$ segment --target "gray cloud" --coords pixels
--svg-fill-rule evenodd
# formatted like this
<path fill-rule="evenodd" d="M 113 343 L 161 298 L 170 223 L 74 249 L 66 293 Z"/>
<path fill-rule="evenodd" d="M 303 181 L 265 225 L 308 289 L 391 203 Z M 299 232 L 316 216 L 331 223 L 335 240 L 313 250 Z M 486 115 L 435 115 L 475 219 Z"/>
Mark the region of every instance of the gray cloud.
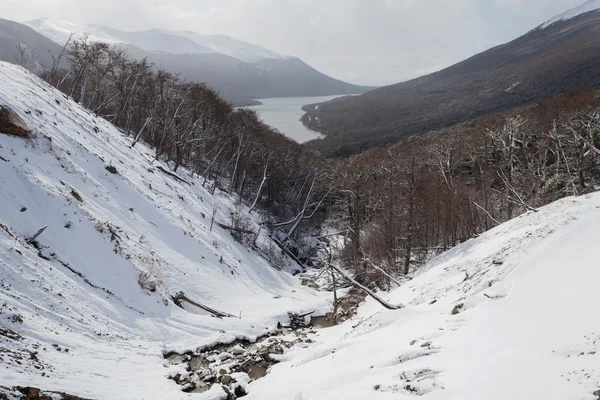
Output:
<path fill-rule="evenodd" d="M 583 0 L 0 0 L 0 6 L 6 18 L 22 21 L 42 16 L 82 23 L 102 24 L 121 29 L 132 30 L 151 28 L 188 29 L 204 33 L 223 33 L 288 54 L 296 55 L 319 70 L 337 78 L 361 84 L 386 84 L 396 82 L 434 71 L 488 48 L 515 38 L 557 14 L 580 4 Z"/>

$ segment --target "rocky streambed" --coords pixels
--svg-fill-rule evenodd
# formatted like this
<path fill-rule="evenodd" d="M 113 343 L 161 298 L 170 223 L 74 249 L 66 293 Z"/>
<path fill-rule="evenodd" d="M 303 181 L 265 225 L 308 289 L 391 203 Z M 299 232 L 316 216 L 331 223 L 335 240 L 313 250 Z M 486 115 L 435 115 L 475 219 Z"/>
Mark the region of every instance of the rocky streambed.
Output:
<path fill-rule="evenodd" d="M 168 352 L 163 355 L 168 364 L 183 366 L 185 371 L 167 376 L 178 384 L 184 392 L 199 393 L 208 391 L 216 384 L 220 385 L 224 393 L 224 399 L 232 400 L 248 395 L 248 385 L 253 381 L 261 378 L 268 374 L 270 368 L 284 359 L 284 353 L 295 346 L 308 346 L 315 341 L 318 329 L 329 327 L 346 320 L 353 316 L 360 303 L 364 300 L 364 294 L 358 291 L 350 290 L 347 296 L 338 300 L 337 317 L 330 313 L 324 316 L 313 317 L 308 315 L 298 315 L 290 313 L 288 326 L 279 326 L 275 333 L 258 338 L 256 341 L 238 340 L 228 344 L 220 344 L 197 351 L 188 351 L 184 353 Z"/>

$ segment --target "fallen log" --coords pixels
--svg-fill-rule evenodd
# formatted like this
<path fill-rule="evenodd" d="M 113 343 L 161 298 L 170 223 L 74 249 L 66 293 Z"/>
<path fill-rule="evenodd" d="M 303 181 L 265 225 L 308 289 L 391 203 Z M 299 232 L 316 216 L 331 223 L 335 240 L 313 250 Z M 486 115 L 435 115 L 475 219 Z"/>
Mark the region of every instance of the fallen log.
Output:
<path fill-rule="evenodd" d="M 223 312 L 214 309 L 209 307 L 193 301 L 186 296 L 183 292 L 178 292 L 177 294 L 170 297 L 173 301 L 178 307 L 183 308 L 182 304 L 184 301 L 188 303 L 209 313 L 215 317 L 220 318 L 226 317 L 235 318 L 233 315 Z"/>
<path fill-rule="evenodd" d="M 275 237 L 272 235 L 270 236 L 274 243 L 291 258 L 301 267 L 304 268 L 304 266 L 302 262 L 295 256 L 291 250 Z"/>
<path fill-rule="evenodd" d="M 45 230 L 48 226 L 46 225 L 38 230 L 35 234 L 26 240 L 26 244 L 30 244 L 38 238 Z"/>
<path fill-rule="evenodd" d="M 162 172 L 172 177 L 181 182 L 191 185 L 191 183 L 178 176 L 178 175 L 169 171 L 160 165 L 156 167 Z"/>
<path fill-rule="evenodd" d="M 238 228 L 232 227 L 215 221 L 216 224 L 220 227 L 224 229 L 241 233 L 250 234 L 255 234 L 256 232 L 249 230 Z"/>
<path fill-rule="evenodd" d="M 346 273 L 337 267 L 332 264 L 329 264 L 329 267 L 337 272 L 343 277 L 359 289 L 363 291 L 374 299 L 379 303 L 385 308 L 391 310 L 397 310 L 405 308 L 403 305 L 393 305 L 387 302 L 378 296 L 373 292 L 369 289 L 356 281 Z"/>

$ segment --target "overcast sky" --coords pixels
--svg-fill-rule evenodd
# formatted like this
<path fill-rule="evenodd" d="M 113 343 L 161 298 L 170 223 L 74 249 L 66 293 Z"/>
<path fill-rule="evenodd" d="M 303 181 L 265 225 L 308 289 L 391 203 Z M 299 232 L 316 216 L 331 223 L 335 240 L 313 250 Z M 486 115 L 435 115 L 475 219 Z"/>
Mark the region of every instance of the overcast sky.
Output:
<path fill-rule="evenodd" d="M 1 17 L 21 21 L 43 17 L 82 23 L 101 24 L 124 30 L 137 30 L 150 28 L 187 29 L 205 33 L 221 33 L 264 46 L 276 51 L 297 56 L 317 69 L 334 77 L 355 83 L 379 85 L 393 83 L 437 70 L 490 47 L 513 39 L 557 14 L 581 4 L 584 0 L 0 0 Z"/>

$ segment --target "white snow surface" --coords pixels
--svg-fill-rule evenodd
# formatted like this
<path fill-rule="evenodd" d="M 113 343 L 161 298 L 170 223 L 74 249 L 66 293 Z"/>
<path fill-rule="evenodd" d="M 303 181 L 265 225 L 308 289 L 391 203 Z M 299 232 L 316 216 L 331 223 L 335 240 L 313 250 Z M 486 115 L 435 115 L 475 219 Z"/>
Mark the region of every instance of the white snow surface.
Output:
<path fill-rule="evenodd" d="M 32 28 L 41 34 L 47 37 L 56 43 L 62 46 L 65 44 L 71 34 L 74 34 L 75 38 L 81 38 L 84 34 L 88 34 L 88 39 L 93 42 L 102 42 L 112 44 L 119 44 L 124 42 L 113 37 L 90 25 L 79 25 L 68 21 L 60 20 L 54 20 L 46 18 L 41 18 L 25 22 L 23 23 Z"/>
<path fill-rule="evenodd" d="M 252 384 L 248 399 L 272 400 L 287 399 L 322 400 L 413 399 L 419 396 L 426 399 L 486 400 L 527 399 L 562 400 L 595 400 L 594 392 L 600 389 L 600 292 L 597 287 L 600 280 L 600 267 L 596 250 L 600 233 L 600 193 L 576 198 L 566 198 L 534 212 L 523 215 L 453 249 L 433 260 L 411 281 L 387 296 L 387 301 L 408 305 L 400 311 L 388 311 L 370 300 L 362 307 L 357 317 L 337 327 L 319 331 L 315 346 L 296 349 L 286 355 L 288 361 L 274 366 L 270 374 Z M 465 304 L 457 315 L 451 313 L 457 304 Z"/>
<path fill-rule="evenodd" d="M 545 23 L 541 25 L 541 29 L 547 28 L 554 23 L 567 20 L 572 19 L 580 15 L 600 9 L 600 0 L 589 0 L 579 6 L 569 10 L 564 13 L 558 15 L 549 20 Z"/>
<path fill-rule="evenodd" d="M 0 334 L 0 347 L 20 354 L 27 349 L 35 352 L 46 369 L 39 370 L 26 363 L 18 364 L 10 354 L 0 350 L 0 385 L 30 385 L 98 399 L 175 399 L 192 397 L 165 376 L 181 367 L 164 366 L 162 352 L 170 350 L 187 350 L 241 338 L 253 339 L 275 329 L 277 322 L 287 321 L 287 311 L 305 312 L 314 309 L 323 314 L 330 306 L 330 299 L 301 285 L 289 271 L 292 263 L 279 272 L 263 258 L 234 241 L 228 231 L 216 226 L 209 232 L 213 204 L 218 206 L 217 221 L 227 224 L 234 201 L 218 189 L 214 197 L 202 187 L 202 181 L 183 170 L 177 172 L 194 185 L 186 185 L 159 171 L 151 149 L 141 143 L 131 150 L 132 139 L 18 66 L 0 62 L 0 104 L 7 104 L 22 117 L 33 131 L 32 140 L 0 135 L 0 161 L 0 225 L 6 227 L 16 239 L 0 227 L 0 325 L 21 334 L 24 340 L 12 340 Z M 218 320 L 190 306 L 182 310 L 166 299 L 181 290 L 192 300 L 237 316 Z M 156 293 L 144 292 L 137 283 L 140 271 L 149 271 L 159 282 Z M 47 224 L 47 229 L 38 239 L 44 260 L 25 239 Z M 109 165 L 115 166 L 119 174 L 112 174 L 104 168 Z M 81 203 L 70 194 L 73 189 L 84 199 Z M 257 243 L 267 245 L 269 239 L 263 234 Z M 111 238 L 109 223 L 118 237 Z M 70 351 L 56 351 L 53 344 Z M 13 319 L 21 314 L 23 323 Z M 211 398 L 209 394 L 195 398 Z"/>

